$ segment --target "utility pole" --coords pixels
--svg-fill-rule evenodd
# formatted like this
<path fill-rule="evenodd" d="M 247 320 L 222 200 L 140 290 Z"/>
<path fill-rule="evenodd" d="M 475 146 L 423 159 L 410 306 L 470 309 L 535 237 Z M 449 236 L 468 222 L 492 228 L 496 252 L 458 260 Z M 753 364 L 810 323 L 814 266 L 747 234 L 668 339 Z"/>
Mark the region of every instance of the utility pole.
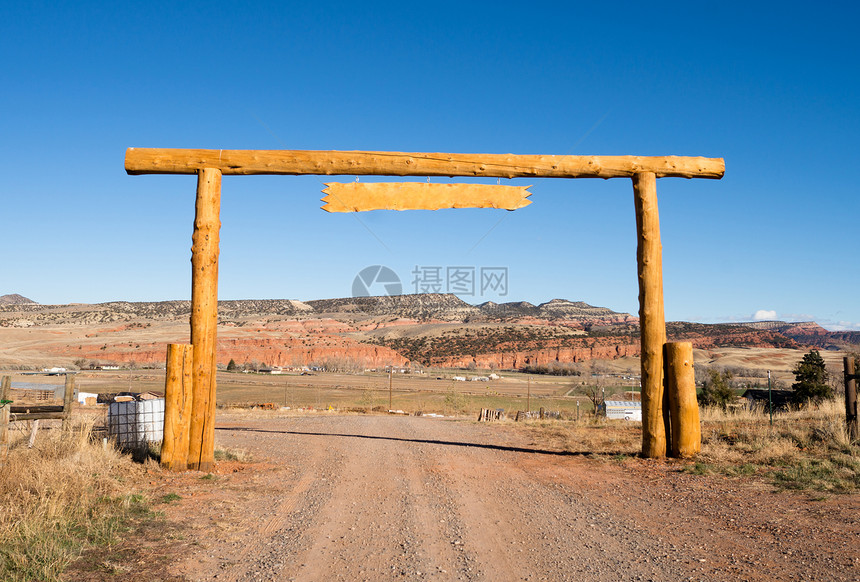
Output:
<path fill-rule="evenodd" d="M 769 410 L 770 422 L 771 428 L 773 425 L 773 417 L 772 396 L 771 375 L 771 371 L 769 370 L 767 371 L 768 377 L 768 390 Z"/>
<path fill-rule="evenodd" d="M 530 412 L 530 376 L 527 376 L 527 382 L 528 380 L 527 389 L 527 412 Z"/>
<path fill-rule="evenodd" d="M 389 371 L 389 411 L 392 410 L 392 372 L 390 368 Z"/>

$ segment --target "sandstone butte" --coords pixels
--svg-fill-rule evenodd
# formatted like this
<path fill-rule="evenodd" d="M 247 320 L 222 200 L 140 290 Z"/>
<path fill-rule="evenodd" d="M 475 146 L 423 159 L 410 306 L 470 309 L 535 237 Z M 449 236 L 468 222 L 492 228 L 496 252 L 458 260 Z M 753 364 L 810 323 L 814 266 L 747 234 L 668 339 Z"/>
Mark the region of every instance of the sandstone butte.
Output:
<path fill-rule="evenodd" d="M 257 361 L 272 366 L 306 366 L 328 362 L 348 362 L 360 367 L 371 368 L 408 365 L 410 358 L 388 347 L 360 342 L 349 337 L 318 332 L 310 336 L 269 338 L 219 338 L 216 359 L 223 365 L 232 359 L 239 363 Z M 445 367 L 466 367 L 473 365 L 482 368 L 513 369 L 556 362 L 561 363 L 573 363 L 597 359 L 614 359 L 639 356 L 639 337 L 616 336 L 596 338 L 581 338 L 581 347 L 535 347 L 528 349 L 496 349 L 488 344 L 485 352 L 474 354 L 460 354 L 429 359 L 429 365 Z M 134 348 L 123 345 L 109 345 L 104 349 L 93 347 L 80 350 L 52 349 L 58 355 L 70 355 L 103 361 L 154 363 L 163 361 L 167 342 L 155 342 L 147 344 L 136 344 Z M 768 331 L 758 332 L 741 328 L 733 333 L 715 336 L 693 333 L 678 334 L 669 339 L 691 341 L 695 348 L 706 349 L 724 346 L 773 347 L 775 333 Z M 785 347 L 801 347 L 796 343 L 790 340 L 782 342 Z M 332 326 L 322 325 L 322 329 L 329 331 Z"/>
<path fill-rule="evenodd" d="M 369 368 L 406 365 L 408 360 L 390 348 L 327 336 L 320 336 L 306 345 L 311 340 L 301 340 L 294 338 L 268 339 L 219 339 L 217 346 L 217 360 L 219 364 L 227 364 L 231 359 L 238 363 L 257 361 L 270 366 L 305 366 L 337 361 Z M 71 351 L 76 357 L 99 361 L 134 362 L 138 364 L 163 362 L 168 342 L 141 344 L 139 348 L 107 345 L 106 349 L 96 348 Z M 56 355 L 68 355 L 69 351 L 61 348 L 53 348 Z"/>
<path fill-rule="evenodd" d="M 639 356 L 637 317 L 577 302 L 556 299 L 542 304 L 519 303 L 470 305 L 455 296 L 428 294 L 307 301 L 283 300 L 243 300 L 219 302 L 218 364 L 226 365 L 231 359 L 240 364 L 254 361 L 271 366 L 299 366 L 337 362 L 353 368 L 379 368 L 387 365 L 404 366 L 412 361 L 436 366 L 511 369 L 551 363 L 574 363 L 594 359 L 613 359 Z M 168 343 L 186 343 L 189 302 L 183 301 L 139 303 L 120 302 L 53 306 L 25 303 L 0 305 L 0 365 L 8 366 L 26 360 L 35 364 L 68 365 L 80 359 L 103 363 L 163 364 Z M 852 348 L 860 343 L 859 332 L 829 332 L 814 323 L 756 322 L 745 324 L 704 324 L 678 322 L 666 324 L 670 340 L 692 342 L 695 348 L 742 347 L 800 348 L 804 346 Z M 459 330 L 479 339 L 468 347 L 449 342 L 443 352 L 434 334 L 453 333 L 455 338 Z M 503 341 L 503 335 L 491 332 L 511 328 L 514 341 Z M 409 340 L 398 344 L 397 337 Z"/>

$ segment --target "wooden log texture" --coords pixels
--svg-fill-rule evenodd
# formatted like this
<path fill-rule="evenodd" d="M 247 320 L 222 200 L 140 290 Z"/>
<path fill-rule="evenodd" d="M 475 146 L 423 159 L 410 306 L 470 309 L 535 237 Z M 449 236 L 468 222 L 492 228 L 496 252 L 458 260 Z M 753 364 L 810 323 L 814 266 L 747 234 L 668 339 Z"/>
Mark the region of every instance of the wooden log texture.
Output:
<path fill-rule="evenodd" d="M 527 198 L 531 193 L 527 190 L 530 186 L 523 187 L 481 184 L 440 184 L 417 182 L 393 183 L 372 183 L 353 182 L 349 183 L 327 183 L 323 193 L 327 194 L 322 200 L 325 204 L 322 209 L 329 212 L 356 212 L 385 209 L 392 210 L 434 210 L 452 208 L 491 208 L 513 210 L 532 204 Z"/>
<path fill-rule="evenodd" d="M 8 428 L 10 420 L 10 404 L 0 405 L 0 467 L 4 466 L 8 455 L 9 439 L 9 435 Z M 0 382 L 0 400 L 10 400 L 11 386 L 11 378 L 5 375 Z"/>
<path fill-rule="evenodd" d="M 854 357 L 844 357 L 843 362 L 845 383 L 846 424 L 849 437 L 851 441 L 857 440 L 860 435 L 860 419 L 858 419 L 857 383 L 855 378 L 856 370 Z"/>
<path fill-rule="evenodd" d="M 71 419 L 72 407 L 74 400 L 75 380 L 75 376 L 70 374 L 66 374 L 65 379 L 64 393 L 63 416 L 62 428 L 64 431 L 71 429 Z"/>
<path fill-rule="evenodd" d="M 64 414 L 61 412 L 41 412 L 19 413 L 12 412 L 11 415 L 11 421 L 34 420 L 46 420 L 50 419 L 57 420 L 64 420 Z"/>
<path fill-rule="evenodd" d="M 10 407 L 10 412 L 13 414 L 38 413 L 55 413 L 59 417 L 65 413 L 65 408 L 61 405 L 16 405 Z"/>
<path fill-rule="evenodd" d="M 187 465 L 190 470 L 212 471 L 214 465 L 214 429 L 216 386 L 217 293 L 220 220 L 221 173 L 218 169 L 204 168 L 198 174 L 195 220 L 192 241 L 192 290 L 191 343 L 193 347 L 192 411 Z"/>
<path fill-rule="evenodd" d="M 637 253 L 640 311 L 642 398 L 643 419 L 642 430 L 642 455 L 647 458 L 663 457 L 666 453 L 666 434 L 663 415 L 663 345 L 666 339 L 663 296 L 662 255 L 656 188 L 656 177 L 654 173 L 638 173 L 633 180 L 637 231 Z"/>
<path fill-rule="evenodd" d="M 664 355 L 667 373 L 666 386 L 671 416 L 671 456 L 686 458 L 696 455 L 701 449 L 701 429 L 694 374 L 692 342 L 671 342 L 665 344 Z"/>
<path fill-rule="evenodd" d="M 143 148 L 129 148 L 126 153 L 125 167 L 128 174 L 194 174 L 205 168 L 219 169 L 223 175 L 277 174 L 282 175 L 379 175 L 402 176 L 478 176 L 511 178 L 520 177 L 591 178 L 631 178 L 640 172 L 652 173 L 657 177 L 707 178 L 718 179 L 724 175 L 725 165 L 722 158 L 666 156 L 655 157 L 637 156 L 592 156 L 546 155 L 418 153 L 359 151 L 245 150 Z"/>
<path fill-rule="evenodd" d="M 171 471 L 183 471 L 187 469 L 189 450 L 190 424 L 192 411 L 192 378 L 193 354 L 191 345 L 169 344 L 167 348 L 165 390 L 165 405 L 164 432 L 161 453 L 161 465 Z"/>

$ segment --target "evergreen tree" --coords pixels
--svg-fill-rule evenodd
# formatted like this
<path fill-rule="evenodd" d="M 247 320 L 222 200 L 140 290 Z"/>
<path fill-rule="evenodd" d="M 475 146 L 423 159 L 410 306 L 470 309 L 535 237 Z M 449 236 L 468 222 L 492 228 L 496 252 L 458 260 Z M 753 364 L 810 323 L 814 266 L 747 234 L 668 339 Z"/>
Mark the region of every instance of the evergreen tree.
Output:
<path fill-rule="evenodd" d="M 791 386 L 794 391 L 793 400 L 796 404 L 804 404 L 811 402 L 817 404 L 833 395 L 832 389 L 827 382 L 828 375 L 826 371 L 825 363 L 818 350 L 812 350 L 795 366 L 794 371 L 796 382 Z"/>
<path fill-rule="evenodd" d="M 731 372 L 727 370 L 721 372 L 710 368 L 707 372 L 708 376 L 704 381 L 702 391 L 698 397 L 699 403 L 703 405 L 716 406 L 726 410 L 729 404 L 733 402 L 736 396 L 732 386 L 733 376 Z"/>
<path fill-rule="evenodd" d="M 235 371 L 237 368 L 237 366 L 234 360 L 235 359 L 231 359 L 228 364 L 226 369 L 228 370 L 226 371 Z"/>

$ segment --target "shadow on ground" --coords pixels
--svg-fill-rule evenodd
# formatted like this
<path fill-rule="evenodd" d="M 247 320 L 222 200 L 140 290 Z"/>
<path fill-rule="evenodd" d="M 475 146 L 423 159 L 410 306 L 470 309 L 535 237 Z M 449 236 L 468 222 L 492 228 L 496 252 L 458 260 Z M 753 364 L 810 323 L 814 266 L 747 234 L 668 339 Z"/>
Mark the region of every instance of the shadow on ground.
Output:
<path fill-rule="evenodd" d="M 558 456 L 585 456 L 597 453 L 591 451 L 559 451 L 521 447 L 506 445 L 466 442 L 449 441 L 433 439 L 410 438 L 372 435 L 314 432 L 287 430 L 279 430 L 243 427 L 216 427 L 215 430 L 224 431 L 266 433 L 292 435 L 330 437 L 335 437 L 393 441 L 440 445 L 444 446 L 477 448 L 531 454 Z M 610 456 L 628 454 L 629 453 L 620 452 L 604 452 L 600 454 Z"/>

